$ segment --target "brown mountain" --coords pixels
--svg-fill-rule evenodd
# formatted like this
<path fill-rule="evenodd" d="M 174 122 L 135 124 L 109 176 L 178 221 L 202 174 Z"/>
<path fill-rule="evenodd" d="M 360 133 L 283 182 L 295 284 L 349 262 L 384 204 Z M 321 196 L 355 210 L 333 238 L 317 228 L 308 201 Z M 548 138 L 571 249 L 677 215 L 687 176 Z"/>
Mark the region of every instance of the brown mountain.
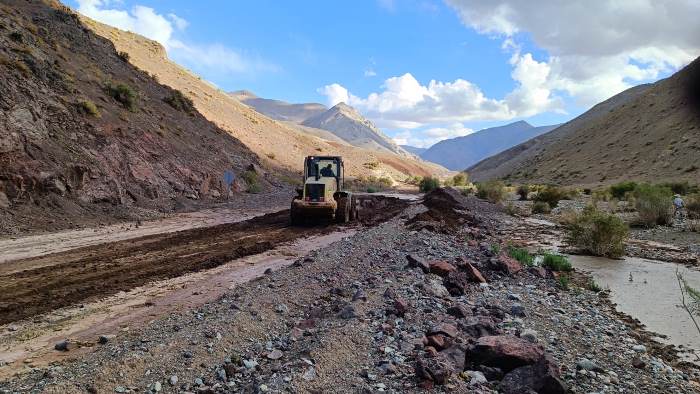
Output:
<path fill-rule="evenodd" d="M 261 158 L 267 165 L 297 171 L 301 169 L 304 156 L 322 154 L 343 156 L 346 166 L 346 173 L 350 176 L 388 176 L 400 181 L 411 175 L 443 174 L 448 170 L 438 165 L 420 160 L 389 153 L 372 151 L 355 147 L 343 142 L 323 138 L 323 130 L 315 134 L 303 128 L 287 122 L 274 120 L 262 114 L 168 59 L 166 51 L 160 44 L 136 34 L 120 30 L 92 20 L 86 17 L 81 17 L 85 24 L 97 34 L 113 42 L 118 51 L 129 54 L 129 60 L 132 64 L 156 77 L 162 83 L 180 91 L 192 100 L 196 108 L 208 119 L 238 139 Z"/>
<path fill-rule="evenodd" d="M 501 178 L 514 182 L 525 182 L 567 184 L 588 184 L 611 183 L 624 180 L 657 181 L 688 180 L 696 183 L 700 181 L 700 102 L 697 98 L 700 91 L 700 57 L 672 76 L 650 85 L 642 85 L 627 90 L 599 104 L 580 116 L 548 133 L 542 135 L 482 161 L 468 169 L 474 180 Z"/>
<path fill-rule="evenodd" d="M 160 84 L 151 76 L 137 69 L 115 50 L 111 42 L 95 34 L 84 26 L 76 15 L 56 2 L 16 0 L 4 0 L 0 6 L 0 233 L 18 232 L 30 228 L 70 227 L 72 221 L 93 217 L 97 221 L 118 217 L 125 218 L 148 210 L 169 211 L 178 199 L 215 199 L 223 194 L 222 175 L 227 170 L 239 174 L 252 165 L 258 165 L 258 157 L 237 139 L 206 119 L 173 89 Z"/>

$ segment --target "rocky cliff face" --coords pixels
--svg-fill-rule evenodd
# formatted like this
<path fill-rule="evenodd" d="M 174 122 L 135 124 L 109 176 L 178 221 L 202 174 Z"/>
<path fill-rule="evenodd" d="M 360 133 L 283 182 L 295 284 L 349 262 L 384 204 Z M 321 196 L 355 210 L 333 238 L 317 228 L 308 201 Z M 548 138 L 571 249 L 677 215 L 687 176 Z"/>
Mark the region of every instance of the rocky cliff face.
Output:
<path fill-rule="evenodd" d="M 24 217 L 39 220 L 71 222 L 71 218 L 87 215 L 110 216 L 123 206 L 156 210 L 171 210 L 177 198 L 210 199 L 220 197 L 226 189 L 220 180 L 225 171 L 239 173 L 257 162 L 257 157 L 238 141 L 202 117 L 183 96 L 130 65 L 124 54 L 117 53 L 111 43 L 88 30 L 71 11 L 59 5 L 38 1 L 8 0 L 0 6 L 0 216 L 5 231 Z"/>
<path fill-rule="evenodd" d="M 305 126 L 328 130 L 340 138 L 355 146 L 361 147 L 374 150 L 387 151 L 393 153 L 409 156 L 412 155 L 396 144 L 380 130 L 370 121 L 366 119 L 352 107 L 344 103 L 339 103 L 327 111 L 306 119 L 302 124 Z"/>

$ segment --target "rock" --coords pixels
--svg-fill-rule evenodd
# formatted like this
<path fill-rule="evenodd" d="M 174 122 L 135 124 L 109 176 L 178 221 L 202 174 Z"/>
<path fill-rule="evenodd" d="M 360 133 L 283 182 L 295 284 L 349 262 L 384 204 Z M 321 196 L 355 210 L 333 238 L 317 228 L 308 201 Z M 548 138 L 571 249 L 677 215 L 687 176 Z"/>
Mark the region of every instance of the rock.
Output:
<path fill-rule="evenodd" d="M 522 270 L 522 265 L 516 260 L 504 254 L 500 254 L 497 258 L 493 258 L 489 260 L 489 262 L 492 268 L 506 273 L 510 275 L 514 275 Z"/>
<path fill-rule="evenodd" d="M 173 386 L 177 385 L 178 381 L 178 376 L 176 375 L 171 375 L 168 381 L 171 386 Z"/>
<path fill-rule="evenodd" d="M 465 318 L 472 315 L 472 313 L 471 308 L 461 303 L 458 303 L 448 308 L 447 311 L 448 314 L 457 318 Z"/>
<path fill-rule="evenodd" d="M 72 349 L 73 347 L 71 343 L 67 340 L 62 340 L 64 341 L 57 342 L 54 347 L 55 350 L 60 351 L 68 351 Z"/>
<path fill-rule="evenodd" d="M 303 379 L 307 381 L 311 381 L 315 379 L 317 375 L 316 376 L 316 371 L 314 367 L 312 366 L 310 366 L 304 373 L 302 376 Z"/>
<path fill-rule="evenodd" d="M 204 384 L 203 380 L 199 377 L 194 379 L 194 384 L 197 386 L 203 386 Z"/>
<path fill-rule="evenodd" d="M 357 300 L 367 301 L 367 297 L 365 293 L 361 290 L 363 289 L 359 289 L 353 294 L 352 301 L 359 301 Z"/>
<path fill-rule="evenodd" d="M 500 336 L 484 336 L 478 339 L 467 355 L 467 362 L 473 365 L 483 365 L 501 368 L 506 373 L 516 368 L 537 363 L 544 355 L 544 350 L 541 346 L 533 344 L 523 339 L 508 335 L 502 335 Z"/>
<path fill-rule="evenodd" d="M 453 325 L 448 323 L 442 323 L 432 327 L 428 334 L 428 335 L 441 334 L 445 335 L 445 336 L 453 338 L 457 337 L 459 332 L 457 328 Z"/>
<path fill-rule="evenodd" d="M 636 352 L 641 353 L 645 353 L 646 351 L 646 347 L 643 345 L 636 345 L 631 348 Z"/>
<path fill-rule="evenodd" d="M 277 304 L 275 307 L 275 312 L 280 314 L 284 314 L 288 313 L 288 307 L 284 304 Z"/>
<path fill-rule="evenodd" d="M 448 262 L 439 260 L 429 262 L 429 268 L 430 272 L 439 276 L 443 277 L 447 276 L 451 272 L 456 271 L 456 267 Z"/>
<path fill-rule="evenodd" d="M 646 367 L 646 362 L 645 362 L 641 359 L 639 357 L 635 357 L 632 361 L 632 365 L 633 367 L 638 369 L 642 369 Z"/>
<path fill-rule="evenodd" d="M 438 350 L 442 350 L 446 348 L 448 343 L 447 337 L 441 334 L 434 334 L 436 335 L 431 335 L 427 337 L 428 345 L 429 346 L 434 348 Z"/>
<path fill-rule="evenodd" d="M 117 336 L 113 335 L 100 335 L 98 339 L 98 343 L 103 345 L 109 342 L 110 340 L 115 338 Z"/>
<path fill-rule="evenodd" d="M 397 298 L 394 302 L 393 306 L 393 310 L 394 314 L 400 317 L 404 316 L 407 311 L 409 310 L 409 306 L 406 300 L 402 298 Z"/>
<path fill-rule="evenodd" d="M 529 342 L 533 343 L 537 343 L 538 341 L 538 335 L 537 331 L 530 329 L 524 329 L 520 334 L 520 338 L 527 340 Z"/>
<path fill-rule="evenodd" d="M 498 333 L 498 329 L 496 324 L 492 318 L 488 316 L 478 316 L 467 316 L 464 321 L 459 324 L 462 331 L 475 338 L 494 335 Z"/>
<path fill-rule="evenodd" d="M 559 378 L 559 370 L 550 357 L 542 357 L 536 364 L 519 367 L 511 371 L 505 375 L 499 386 L 500 391 L 505 394 L 516 394 L 532 392 L 543 394 L 565 394 L 568 390 L 566 384 Z"/>
<path fill-rule="evenodd" d="M 267 358 L 271 360 L 276 360 L 280 359 L 283 355 L 282 351 L 275 349 L 267 354 Z"/>
<path fill-rule="evenodd" d="M 470 263 L 466 262 L 464 266 L 465 272 L 467 275 L 470 281 L 477 283 L 485 283 L 487 282 L 479 270 Z"/>
<path fill-rule="evenodd" d="M 582 358 L 577 361 L 576 365 L 576 369 L 578 370 L 582 370 L 598 372 L 604 372 L 604 369 L 592 361 L 586 358 Z"/>
<path fill-rule="evenodd" d="M 125 387 L 121 386 L 116 386 L 114 390 L 115 393 L 126 393 L 127 391 L 127 389 Z"/>
<path fill-rule="evenodd" d="M 162 390 L 162 386 L 161 382 L 157 381 L 152 384 L 151 389 L 152 392 L 159 392 Z"/>
<path fill-rule="evenodd" d="M 463 295 L 467 293 L 470 281 L 466 273 L 457 271 L 453 271 L 448 273 L 443 280 L 443 284 L 450 294 L 454 296 L 458 296 Z"/>
<path fill-rule="evenodd" d="M 448 362 L 452 365 L 452 369 L 455 371 L 461 371 L 464 369 L 465 361 L 465 349 L 459 345 L 455 345 L 447 348 L 439 353 L 439 356 L 444 358 Z"/>
<path fill-rule="evenodd" d="M 419 257 L 416 255 L 410 254 L 405 257 L 408 261 L 409 267 L 415 267 L 419 268 L 425 273 L 431 272 L 430 271 L 430 267 L 427 261 L 426 260 Z"/>
<path fill-rule="evenodd" d="M 526 315 L 524 307 L 520 304 L 515 304 L 511 306 L 511 309 L 510 314 L 513 316 L 521 317 L 525 317 Z"/>
<path fill-rule="evenodd" d="M 245 359 L 241 362 L 243 362 L 243 366 L 247 369 L 253 369 L 257 367 L 258 365 L 258 363 L 254 360 L 249 360 Z"/>
<path fill-rule="evenodd" d="M 428 282 L 426 289 L 429 294 L 435 297 L 442 298 L 446 298 L 450 296 L 450 294 L 443 284 L 439 281 L 431 278 Z"/>
<path fill-rule="evenodd" d="M 469 383 L 470 386 L 480 385 L 488 383 L 487 379 L 482 372 L 478 371 L 473 371 L 469 370 L 471 371 L 466 371 L 465 370 L 464 375 L 470 378 Z"/>
<path fill-rule="evenodd" d="M 191 359 L 193 357 L 193 353 L 190 351 L 184 351 L 182 354 L 183 357 L 187 359 Z"/>
<path fill-rule="evenodd" d="M 543 267 L 529 267 L 528 270 L 529 273 L 537 277 L 545 279 L 548 277 L 548 273 L 546 269 Z"/>
<path fill-rule="evenodd" d="M 346 320 L 351 319 L 356 317 L 355 311 L 354 307 L 350 305 L 346 305 L 346 306 L 342 308 L 338 315 L 341 318 Z"/>
<path fill-rule="evenodd" d="M 419 358 L 416 363 L 415 370 L 417 377 L 424 381 L 429 381 L 439 385 L 445 384 L 454 371 L 452 365 L 444 359 L 440 357 L 436 357 L 434 358 Z"/>

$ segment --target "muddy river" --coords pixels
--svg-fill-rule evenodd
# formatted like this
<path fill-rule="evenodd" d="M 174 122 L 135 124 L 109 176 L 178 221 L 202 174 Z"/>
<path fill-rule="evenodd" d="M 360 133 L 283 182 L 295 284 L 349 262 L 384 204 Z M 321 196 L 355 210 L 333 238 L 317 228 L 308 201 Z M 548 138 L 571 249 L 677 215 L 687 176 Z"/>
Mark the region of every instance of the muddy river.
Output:
<path fill-rule="evenodd" d="M 651 331 L 668 337 L 660 341 L 700 351 L 700 335 L 685 310 L 680 307 L 681 297 L 676 274 L 676 269 L 682 273 L 689 285 L 700 289 L 700 271 L 678 264 L 628 257 L 621 260 L 613 260 L 597 257 L 573 255 L 569 258 L 576 269 L 590 272 L 600 286 L 611 290 L 611 298 L 618 306 L 618 310 L 638 319 Z"/>

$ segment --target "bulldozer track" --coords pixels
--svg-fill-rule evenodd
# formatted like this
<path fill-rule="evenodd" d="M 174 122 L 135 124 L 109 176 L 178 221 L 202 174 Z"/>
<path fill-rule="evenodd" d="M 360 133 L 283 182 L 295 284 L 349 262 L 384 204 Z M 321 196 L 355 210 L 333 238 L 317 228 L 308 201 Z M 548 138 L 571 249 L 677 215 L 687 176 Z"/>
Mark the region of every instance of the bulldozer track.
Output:
<path fill-rule="evenodd" d="M 340 229 L 337 225 L 302 227 L 289 227 L 289 210 L 285 210 L 250 219 L 246 221 L 160 234 L 80 248 L 34 258 L 12 261 L 11 267 L 26 266 L 24 270 L 6 270 L 0 264 L 0 325 L 34 316 L 63 307 L 94 300 L 155 281 L 179 276 L 184 274 L 213 268 L 235 259 L 264 252 L 284 243 L 300 238 L 329 233 Z M 371 225 L 390 218 L 402 210 L 407 202 L 394 198 L 374 196 L 362 199 L 364 219 L 361 225 Z"/>

